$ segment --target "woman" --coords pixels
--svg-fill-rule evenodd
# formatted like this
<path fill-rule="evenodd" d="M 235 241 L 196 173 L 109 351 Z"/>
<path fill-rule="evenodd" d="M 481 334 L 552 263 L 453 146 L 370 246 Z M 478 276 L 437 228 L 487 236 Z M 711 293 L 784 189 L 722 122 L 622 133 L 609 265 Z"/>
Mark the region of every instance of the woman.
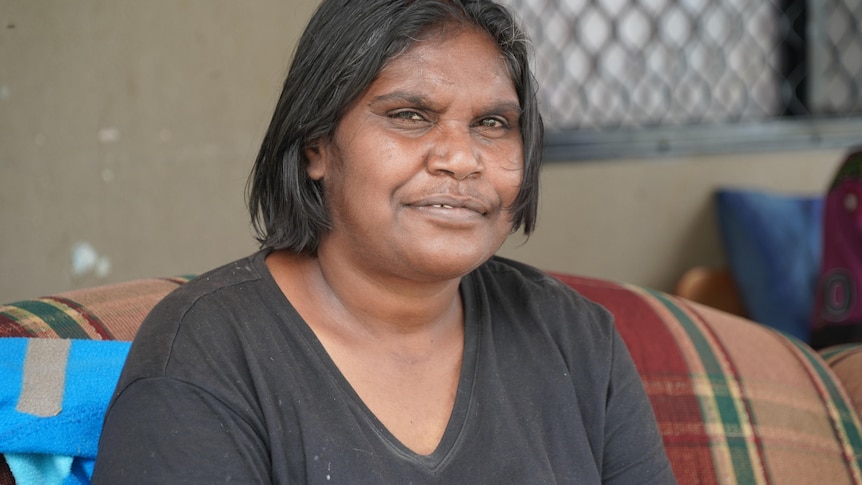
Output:
<path fill-rule="evenodd" d="M 303 35 L 250 180 L 249 206 L 263 248 L 259 253 L 206 274 L 173 293 L 152 312 L 137 336 L 106 419 L 94 478 L 95 483 L 567 483 L 673 483 L 673 479 L 642 384 L 607 312 L 533 268 L 493 256 L 509 234 L 521 228 L 529 234 L 535 226 L 542 131 L 524 38 L 507 11 L 488 0 L 324 0 Z"/>

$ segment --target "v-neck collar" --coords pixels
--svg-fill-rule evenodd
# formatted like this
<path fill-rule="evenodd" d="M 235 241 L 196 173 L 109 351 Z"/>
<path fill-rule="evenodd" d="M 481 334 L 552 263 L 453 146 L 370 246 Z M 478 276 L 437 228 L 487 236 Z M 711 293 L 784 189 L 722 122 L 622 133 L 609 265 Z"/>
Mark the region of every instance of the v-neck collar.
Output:
<path fill-rule="evenodd" d="M 280 295 L 292 314 L 292 318 L 288 319 L 300 323 L 297 327 L 309 347 L 328 371 L 330 378 L 335 382 L 351 405 L 366 422 L 379 438 L 384 446 L 405 460 L 413 462 L 431 471 L 442 468 L 459 444 L 460 438 L 467 425 L 473 400 L 477 369 L 481 322 L 481 304 L 477 296 L 472 273 L 462 278 L 459 289 L 464 307 L 464 347 L 461 367 L 454 404 L 446 428 L 440 441 L 433 452 L 427 455 L 418 454 L 402 443 L 377 417 L 364 402 L 334 362 L 312 329 L 299 314 L 281 290 L 265 264 L 266 254 L 258 254 L 257 260 L 262 272 L 275 292 Z"/>

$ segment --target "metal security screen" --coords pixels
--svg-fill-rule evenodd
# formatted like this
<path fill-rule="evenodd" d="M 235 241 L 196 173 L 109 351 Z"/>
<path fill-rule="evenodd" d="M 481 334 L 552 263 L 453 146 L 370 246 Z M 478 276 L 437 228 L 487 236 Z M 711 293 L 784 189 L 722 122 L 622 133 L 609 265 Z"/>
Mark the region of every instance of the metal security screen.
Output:
<path fill-rule="evenodd" d="M 862 113 L 862 0 L 638 0 L 502 0 L 520 15 L 535 47 L 535 68 L 546 125 L 549 131 L 740 123 L 797 117 L 854 117 Z"/>
<path fill-rule="evenodd" d="M 862 0 L 809 0 L 810 20 L 806 26 L 809 34 L 808 53 L 810 59 L 808 103 L 813 114 L 856 115 L 862 114 Z"/>

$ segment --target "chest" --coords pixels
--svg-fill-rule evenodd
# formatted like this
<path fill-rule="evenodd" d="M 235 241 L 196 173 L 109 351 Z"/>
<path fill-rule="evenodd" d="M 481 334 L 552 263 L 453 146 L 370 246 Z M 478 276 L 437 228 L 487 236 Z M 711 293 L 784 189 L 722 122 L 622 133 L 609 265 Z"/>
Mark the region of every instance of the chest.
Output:
<path fill-rule="evenodd" d="M 270 398 L 262 402 L 274 476 L 284 477 L 284 482 L 327 483 L 464 483 L 466 479 L 478 483 L 599 483 L 598 465 L 591 444 L 600 441 L 601 418 L 581 410 L 580 390 L 576 390 L 566 368 L 548 352 L 542 353 L 518 348 L 502 349 L 487 342 L 467 352 L 447 416 L 436 446 L 428 453 L 418 453 L 404 442 L 359 396 L 356 391 L 331 363 L 313 353 L 291 366 L 294 370 L 271 386 Z M 420 405 L 410 412 L 424 412 Z M 393 389 L 393 402 L 397 402 L 397 391 Z"/>

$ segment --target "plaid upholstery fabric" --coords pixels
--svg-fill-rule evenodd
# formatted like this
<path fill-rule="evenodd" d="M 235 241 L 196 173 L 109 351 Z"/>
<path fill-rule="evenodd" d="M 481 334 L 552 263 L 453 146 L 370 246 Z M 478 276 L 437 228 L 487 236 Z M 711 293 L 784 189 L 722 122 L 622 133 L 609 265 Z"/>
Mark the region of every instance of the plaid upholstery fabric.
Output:
<path fill-rule="evenodd" d="M 153 305 L 176 287 L 188 281 L 190 277 L 185 276 L 173 278 L 146 279 L 67 292 L 52 296 L 18 302 L 0 306 L 0 337 L 25 337 L 115 340 L 132 340 L 141 322 Z"/>
<path fill-rule="evenodd" d="M 681 484 L 862 484 L 860 465 L 862 442 L 859 418 L 846 394 L 825 362 L 810 348 L 769 328 L 723 312 L 654 291 L 592 279 L 561 275 L 556 276 L 589 298 L 602 304 L 615 314 L 618 329 L 629 347 L 652 403 L 675 474 Z"/>
<path fill-rule="evenodd" d="M 845 344 L 823 349 L 819 352 L 844 385 L 845 390 L 854 404 L 858 414 L 862 417 L 862 344 L 856 343 L 851 344 Z"/>
<path fill-rule="evenodd" d="M 642 288 L 589 278 L 557 274 L 558 278 L 609 309 L 615 315 L 618 329 L 629 347 L 651 400 L 671 463 L 680 484 L 861 484 L 862 435 L 859 419 L 844 388 L 835 377 L 842 377 L 852 396 L 862 396 L 862 373 L 851 370 L 862 365 L 862 347 L 833 349 L 823 355 L 834 366 L 835 374 L 812 349 L 771 329 L 692 302 Z M 65 293 L 59 295 L 0 306 L 0 336 L 131 340 L 145 314 L 165 295 L 190 277 L 150 279 Z M 0 454 L 0 485 L 11 485 L 15 483 Z"/>

